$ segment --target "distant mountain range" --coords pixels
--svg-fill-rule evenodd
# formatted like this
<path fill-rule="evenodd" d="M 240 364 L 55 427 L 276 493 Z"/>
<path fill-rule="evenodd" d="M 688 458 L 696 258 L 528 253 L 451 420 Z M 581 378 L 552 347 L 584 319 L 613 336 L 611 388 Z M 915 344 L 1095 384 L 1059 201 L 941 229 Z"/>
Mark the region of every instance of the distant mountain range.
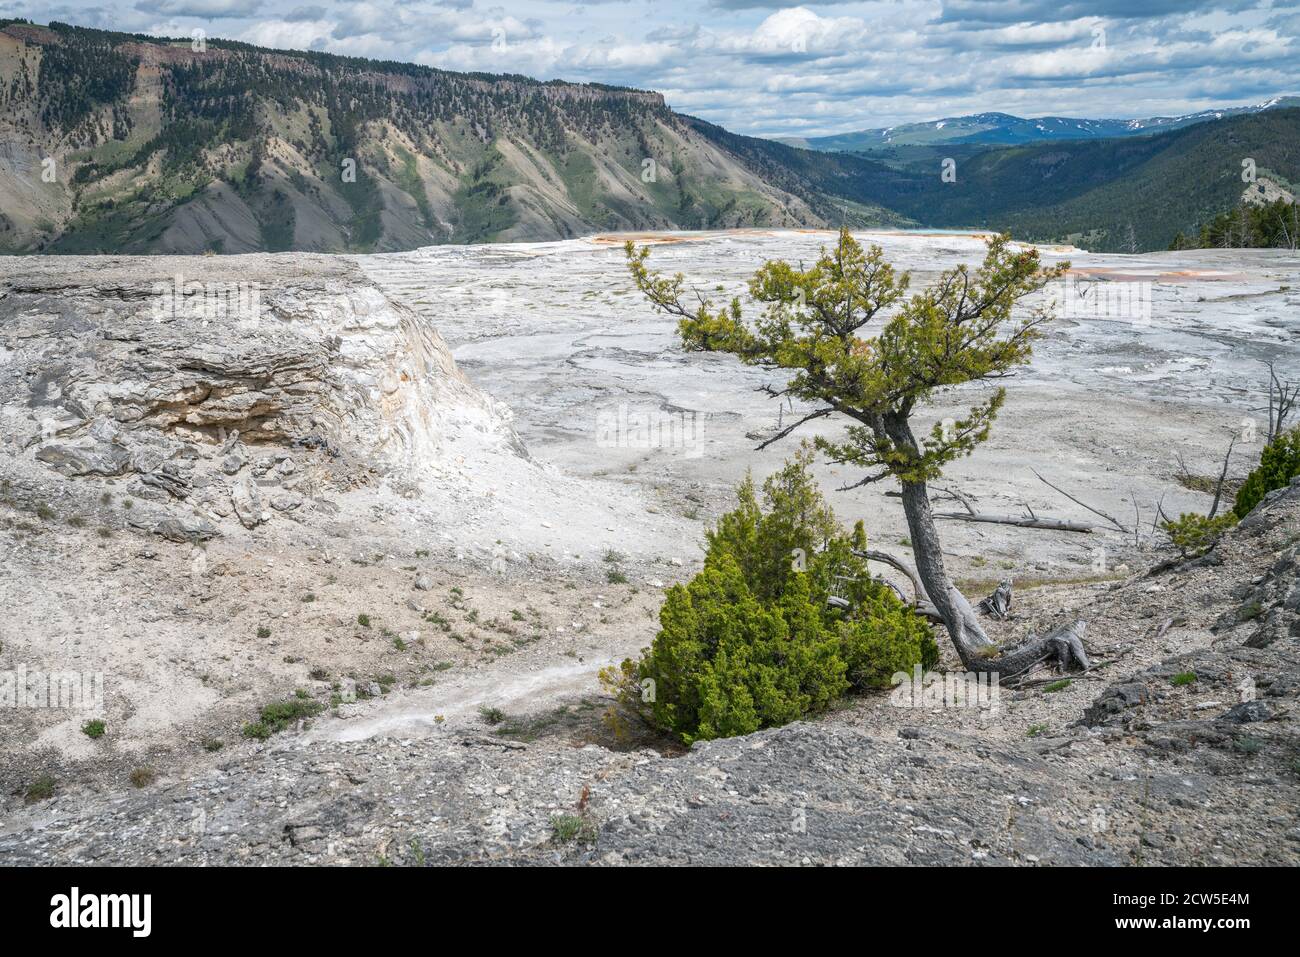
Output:
<path fill-rule="evenodd" d="M 1000 112 L 983 113 L 819 137 L 801 138 L 777 138 L 779 142 L 804 148 L 827 151 L 869 151 L 892 147 L 949 144 L 995 144 L 1008 145 L 1048 141 L 1127 137 L 1168 131 L 1199 123 L 1277 108 L 1300 107 L 1300 96 L 1283 96 L 1255 105 L 1203 111 L 1187 115 L 1138 119 L 1091 119 L 1048 116 L 1037 118 L 1024 118 Z"/>
<path fill-rule="evenodd" d="M 1296 98 L 1213 114 L 1145 121 L 1022 120 L 994 113 L 928 126 L 939 139 L 884 144 L 862 152 L 812 150 L 738 134 L 670 109 L 658 93 L 602 85 L 537 81 L 523 76 L 461 73 L 319 53 L 270 50 L 228 41 L 192 42 L 0 19 L 0 253 L 229 253 L 288 250 L 373 252 L 436 244 L 558 239 L 609 230 L 848 225 L 1009 229 L 1024 240 L 1067 241 L 1100 250 L 1165 248 L 1178 231 L 1189 235 L 1245 198 L 1291 196 L 1300 180 L 1300 110 Z M 1022 125 L 1060 131 L 1068 123 L 1088 135 L 1067 138 L 1026 133 Z M 1247 158 L 1260 183 L 1242 180 Z M 1122 134 L 1103 132 L 1114 121 L 1126 125 Z"/>

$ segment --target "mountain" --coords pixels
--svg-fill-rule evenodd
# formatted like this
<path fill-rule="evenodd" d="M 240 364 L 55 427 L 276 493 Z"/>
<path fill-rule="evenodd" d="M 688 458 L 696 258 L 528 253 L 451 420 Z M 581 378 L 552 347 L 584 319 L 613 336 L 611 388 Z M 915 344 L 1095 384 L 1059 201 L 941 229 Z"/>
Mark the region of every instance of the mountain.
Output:
<path fill-rule="evenodd" d="M 1100 251 L 1136 251 L 1167 248 L 1178 232 L 1194 235 L 1217 215 L 1244 202 L 1296 194 L 1300 178 L 1300 108 L 1277 108 L 1196 124 L 1149 136 L 1065 141 L 1009 146 L 965 145 L 899 147 L 885 154 L 812 152 L 771 141 L 751 140 L 713 132 L 754 168 L 795 169 L 802 171 L 801 188 L 847 197 L 864 205 L 884 205 L 903 217 L 926 225 L 1007 230 L 1025 240 L 1067 242 Z M 947 158 L 954 158 L 955 181 L 945 181 L 940 174 Z M 1243 160 L 1252 160 L 1255 182 L 1243 181 Z"/>
<path fill-rule="evenodd" d="M 818 226 L 828 225 L 1003 229 L 1029 240 L 1067 241 L 1099 250 L 1164 249 L 1179 231 L 1189 236 L 1248 197 L 1286 198 L 1300 181 L 1300 111 L 1279 100 L 1217 119 L 1149 121 L 1144 134 L 1025 143 L 929 142 L 857 152 L 817 151 L 739 134 L 671 110 L 657 92 L 437 69 L 318 53 L 268 50 L 218 39 L 195 51 L 190 42 L 0 19 L 0 253 L 172 253 L 278 251 L 387 251 L 435 244 L 558 239 L 605 230 Z M 1013 129 L 1014 116 L 984 114 L 969 119 Z M 1245 158 L 1253 159 L 1260 182 L 1247 189 L 1241 170 Z M 947 160 L 955 161 L 955 182 L 939 176 Z"/>
<path fill-rule="evenodd" d="M 819 137 L 801 138 L 779 138 L 779 142 L 810 149 L 828 151 L 870 151 L 902 146 L 919 146 L 945 144 L 1018 144 L 1049 141 L 1128 137 L 1168 131 L 1204 122 L 1277 108 L 1300 107 L 1300 96 L 1285 96 L 1255 105 L 1203 111 L 1175 117 L 1155 117 L 1143 119 L 1090 119 L 1048 116 L 1036 118 L 1024 118 L 1000 112 L 983 113 Z"/>
<path fill-rule="evenodd" d="M 383 251 L 431 244 L 562 238 L 603 229 L 821 225 L 824 197 L 791 194 L 768 183 L 666 106 L 660 94 L 630 89 L 482 74 L 457 74 L 419 66 L 311 53 L 267 50 L 213 39 L 201 51 L 184 41 L 10 20 L 0 24 L 0 251 L 234 253 L 258 250 Z"/>

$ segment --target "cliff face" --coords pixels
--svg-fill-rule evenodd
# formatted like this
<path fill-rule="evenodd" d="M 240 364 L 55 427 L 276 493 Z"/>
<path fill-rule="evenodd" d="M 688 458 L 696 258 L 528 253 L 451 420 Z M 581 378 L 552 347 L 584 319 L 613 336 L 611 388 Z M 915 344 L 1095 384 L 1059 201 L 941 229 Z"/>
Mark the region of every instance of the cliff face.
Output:
<path fill-rule="evenodd" d="M 405 484 L 445 465 L 451 456 L 520 452 L 505 409 L 466 381 L 431 322 L 388 300 L 350 264 L 313 258 L 310 271 L 286 260 L 8 260 L 0 300 L 0 400 L 6 412 L 0 434 L 13 484 L 38 490 L 58 476 L 123 479 L 151 506 L 132 516 L 131 523 L 177 521 L 195 537 L 215 536 L 224 520 L 256 526 L 322 488 L 346 489 L 380 475 Z"/>
<path fill-rule="evenodd" d="M 272 51 L 223 42 L 158 41 L 79 28 L 11 23 L 0 29 L 0 229 L 0 250 L 135 253 L 391 250 L 441 243 L 565 238 L 601 229 L 820 224 L 804 202 L 770 182 L 667 108 L 658 93 L 593 85 L 533 81 L 524 77 L 450 73 L 421 67 L 315 54 Z"/>

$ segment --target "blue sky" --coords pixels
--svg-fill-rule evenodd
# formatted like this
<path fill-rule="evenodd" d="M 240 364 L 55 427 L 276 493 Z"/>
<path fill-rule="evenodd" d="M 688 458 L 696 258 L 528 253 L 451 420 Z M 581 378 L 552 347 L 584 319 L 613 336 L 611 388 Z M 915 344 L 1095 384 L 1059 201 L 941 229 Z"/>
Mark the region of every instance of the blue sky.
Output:
<path fill-rule="evenodd" d="M 674 108 L 754 135 L 815 135 L 993 110 L 1031 116 L 1144 117 L 1256 102 L 1284 93 L 1300 93 L 1300 0 L 847 0 L 791 6 L 775 0 L 403 0 L 96 0 L 0 0 L 4 15 L 162 35 L 188 36 L 193 29 L 271 47 L 309 49 L 423 63 L 440 67 L 614 83 L 660 90 Z"/>

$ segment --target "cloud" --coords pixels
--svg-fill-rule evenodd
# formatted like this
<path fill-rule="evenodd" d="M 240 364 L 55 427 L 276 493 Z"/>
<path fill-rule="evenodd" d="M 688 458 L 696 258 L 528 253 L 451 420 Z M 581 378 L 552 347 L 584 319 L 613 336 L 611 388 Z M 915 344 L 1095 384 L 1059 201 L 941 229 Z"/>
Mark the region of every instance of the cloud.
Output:
<path fill-rule="evenodd" d="M 184 37 L 197 27 L 254 44 L 417 62 L 445 68 L 608 83 L 662 91 L 670 105 L 745 134 L 831 133 L 989 111 L 1041 116 L 1127 117 L 1185 113 L 1300 91 L 1300 0 L 804 0 L 524 0 L 132 0 L 134 6 L 111 11 L 104 0 L 56 0 L 52 7 L 32 0 L 12 0 L 13 15 Z"/>
<path fill-rule="evenodd" d="M 135 5 L 136 10 L 145 13 L 176 18 L 185 17 L 208 19 L 244 19 L 256 16 L 262 5 L 262 0 L 139 0 Z"/>

